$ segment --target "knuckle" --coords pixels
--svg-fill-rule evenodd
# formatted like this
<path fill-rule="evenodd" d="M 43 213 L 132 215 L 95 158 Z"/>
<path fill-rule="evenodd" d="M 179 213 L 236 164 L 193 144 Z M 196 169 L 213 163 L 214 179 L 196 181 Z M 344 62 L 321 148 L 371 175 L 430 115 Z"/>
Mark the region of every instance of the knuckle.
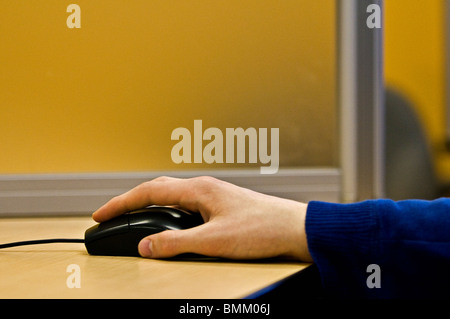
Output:
<path fill-rule="evenodd" d="M 165 183 L 173 179 L 167 176 L 159 176 L 151 180 L 143 182 L 135 187 L 137 188 L 135 189 L 141 190 L 145 190 L 151 187 L 156 183 Z"/>
<path fill-rule="evenodd" d="M 202 191 L 206 191 L 211 189 L 212 188 L 217 186 L 219 182 L 216 178 L 209 176 L 200 176 L 193 179 L 194 183 L 194 187 Z"/>
<path fill-rule="evenodd" d="M 147 181 L 145 182 L 144 182 L 138 185 L 133 189 L 136 191 L 142 191 L 148 188 L 150 184 L 149 183 L 151 182 Z"/>
<path fill-rule="evenodd" d="M 215 178 L 211 176 L 200 176 L 199 175 L 198 180 L 201 182 L 206 184 L 217 183 L 218 180 Z"/>
<path fill-rule="evenodd" d="M 167 176 L 159 176 L 155 178 L 151 181 L 158 182 L 166 182 L 170 180 L 171 178 Z"/>

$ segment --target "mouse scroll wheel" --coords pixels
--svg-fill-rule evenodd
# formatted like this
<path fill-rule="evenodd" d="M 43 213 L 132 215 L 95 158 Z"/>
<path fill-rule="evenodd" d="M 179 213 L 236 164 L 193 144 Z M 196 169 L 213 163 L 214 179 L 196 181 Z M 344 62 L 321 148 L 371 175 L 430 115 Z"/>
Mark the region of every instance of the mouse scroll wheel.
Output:
<path fill-rule="evenodd" d="M 128 230 L 132 229 L 130 228 L 131 226 L 131 220 L 130 215 L 132 214 L 127 213 L 126 216 L 127 226 L 128 224 Z"/>

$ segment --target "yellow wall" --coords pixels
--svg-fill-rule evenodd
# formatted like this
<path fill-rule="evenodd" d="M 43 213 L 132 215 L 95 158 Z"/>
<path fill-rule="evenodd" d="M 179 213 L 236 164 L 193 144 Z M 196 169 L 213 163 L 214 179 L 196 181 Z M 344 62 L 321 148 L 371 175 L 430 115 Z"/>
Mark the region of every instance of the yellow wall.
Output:
<path fill-rule="evenodd" d="M 386 0 L 385 5 L 385 75 L 387 85 L 395 88 L 405 95 L 414 105 L 431 144 L 439 171 L 441 168 L 437 159 L 444 144 L 445 132 L 445 59 L 444 52 L 445 47 L 444 18 L 444 0 Z"/>
<path fill-rule="evenodd" d="M 187 127 L 193 132 L 193 119 L 203 119 L 203 127 L 280 127 L 280 161 L 282 165 L 332 165 L 336 163 L 335 54 L 334 1 L 265 0 L 189 1 L 165 0 L 70 1 L 54 0 L 1 1 L 2 21 L 0 27 L 1 48 L 0 53 L 0 173 L 38 173 L 128 171 L 193 168 L 198 166 L 178 166 L 171 162 L 170 151 L 175 142 L 169 138 L 176 127 Z M 81 7 L 81 29 L 70 29 L 66 27 L 67 6 L 74 2 Z"/>

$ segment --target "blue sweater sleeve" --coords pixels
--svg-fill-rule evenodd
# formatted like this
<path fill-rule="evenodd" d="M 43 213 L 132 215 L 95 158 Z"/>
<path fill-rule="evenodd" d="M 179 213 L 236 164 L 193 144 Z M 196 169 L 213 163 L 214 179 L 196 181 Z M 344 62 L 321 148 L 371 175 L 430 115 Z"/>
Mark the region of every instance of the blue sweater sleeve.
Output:
<path fill-rule="evenodd" d="M 345 298 L 450 298 L 450 199 L 441 198 L 433 201 L 415 200 L 394 201 L 385 199 L 371 200 L 349 204 L 338 204 L 313 201 L 309 203 L 305 223 L 308 246 L 312 257 L 318 268 L 325 291 L 334 297 Z"/>

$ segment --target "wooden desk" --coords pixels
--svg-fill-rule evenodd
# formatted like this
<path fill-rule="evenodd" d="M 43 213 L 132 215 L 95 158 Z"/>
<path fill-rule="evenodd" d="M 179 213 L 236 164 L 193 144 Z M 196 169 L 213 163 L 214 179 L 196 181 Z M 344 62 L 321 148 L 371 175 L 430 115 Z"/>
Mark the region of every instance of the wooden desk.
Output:
<path fill-rule="evenodd" d="M 169 298 L 174 299 L 183 298 L 242 298 L 300 271 L 306 268 L 310 264 L 278 261 L 268 262 L 203 261 L 154 260 L 132 257 L 108 257 L 88 255 L 83 244 L 71 243 L 55 243 L 42 245 L 14 247 L 0 250 L 0 298 Z M 27 240 L 54 238 L 83 238 L 85 229 L 95 224 L 90 217 L 62 217 L 60 218 L 44 218 L 0 219 L 0 243 Z M 72 264 L 79 265 L 80 288 L 68 288 L 67 281 L 70 275 L 75 276 L 77 271 L 67 272 L 67 267 Z"/>

